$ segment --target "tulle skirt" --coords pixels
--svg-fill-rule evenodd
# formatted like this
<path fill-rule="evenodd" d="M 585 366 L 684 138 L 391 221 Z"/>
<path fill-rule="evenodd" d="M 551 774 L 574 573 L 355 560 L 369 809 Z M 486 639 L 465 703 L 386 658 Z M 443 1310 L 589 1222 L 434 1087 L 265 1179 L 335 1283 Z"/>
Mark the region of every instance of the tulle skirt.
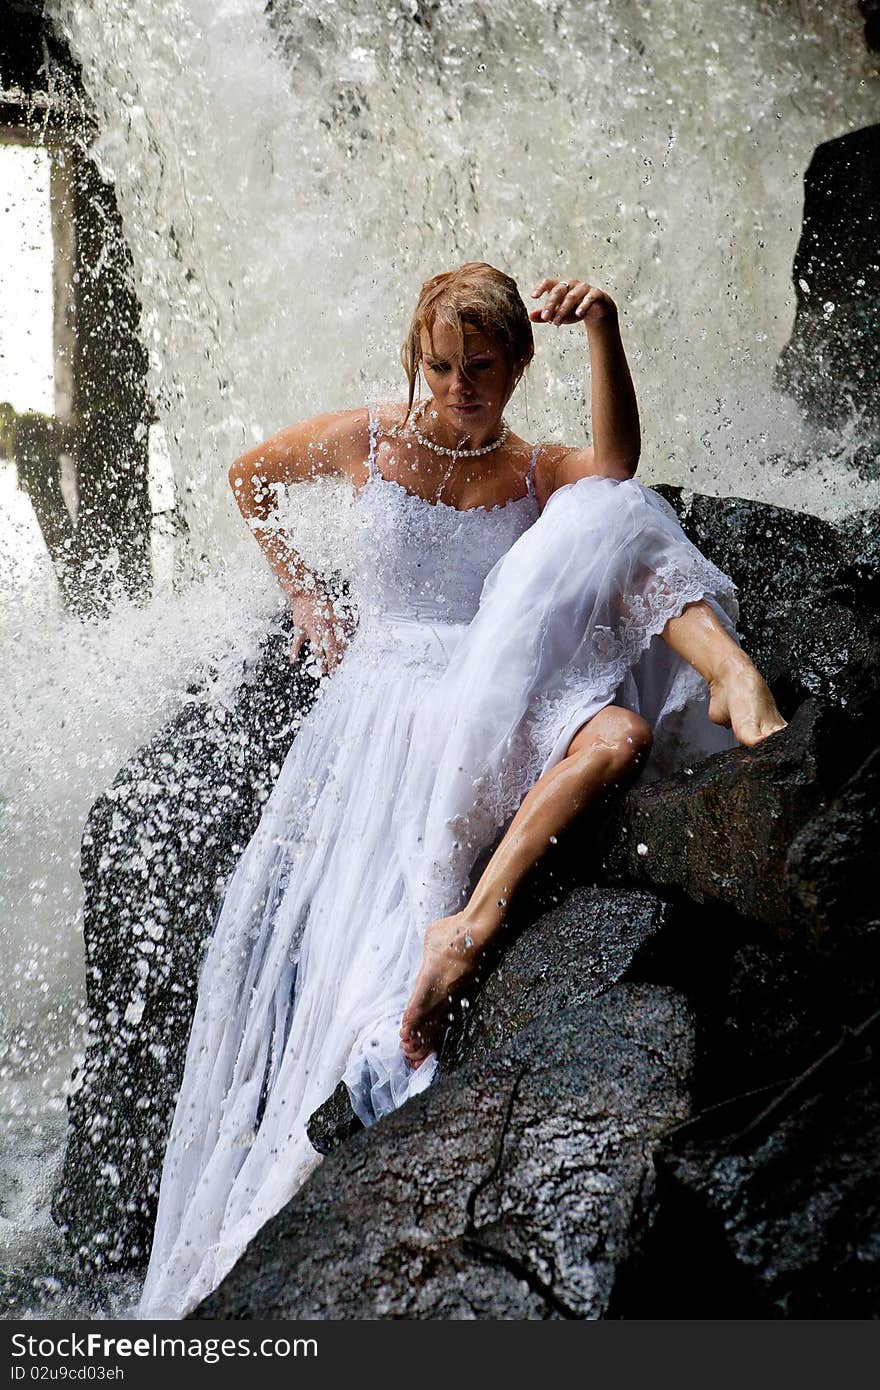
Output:
<path fill-rule="evenodd" d="M 389 614 L 360 628 L 293 742 L 254 835 L 230 879 L 205 960 L 182 1084 L 165 1158 L 152 1255 L 138 1316 L 182 1318 L 220 1282 L 261 1226 L 289 1200 L 320 1159 L 305 1136 L 308 1119 L 344 1077 L 356 1112 L 368 1124 L 431 1083 L 436 1060 L 411 1069 L 399 1048 L 400 1019 L 421 961 L 423 934 L 428 922 L 463 905 L 474 860 L 501 832 L 534 780 L 560 759 L 577 728 L 610 702 L 642 712 L 656 732 L 646 778 L 733 744 L 732 735 L 708 722 L 706 684 L 659 639 L 666 622 L 693 599 L 707 598 L 732 634 L 737 605 L 731 583 L 688 543 L 667 504 L 639 484 L 586 479 L 555 492 L 544 512 L 489 573 L 477 615 L 467 625 Z"/>

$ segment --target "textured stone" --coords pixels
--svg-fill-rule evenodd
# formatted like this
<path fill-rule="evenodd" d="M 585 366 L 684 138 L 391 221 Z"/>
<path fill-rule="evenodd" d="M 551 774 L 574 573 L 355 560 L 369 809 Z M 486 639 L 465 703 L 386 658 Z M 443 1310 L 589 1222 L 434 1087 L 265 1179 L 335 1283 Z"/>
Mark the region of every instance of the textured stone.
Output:
<path fill-rule="evenodd" d="M 651 1212 L 653 1184 L 651 1153 L 661 1134 L 687 1114 L 693 1038 L 687 1008 L 677 994 L 660 986 L 617 985 L 598 1000 L 537 1021 L 517 1036 L 508 1048 L 454 1073 L 327 1157 L 289 1205 L 264 1227 L 227 1278 L 194 1315 L 206 1319 L 539 1318 L 598 1318 L 609 1305 L 618 1267 L 627 1260 Z"/>
<path fill-rule="evenodd" d="M 444 1073 L 473 1060 L 488 1056 L 537 1019 L 589 1001 L 625 977 L 642 948 L 655 939 L 669 921 L 671 908 L 653 895 L 640 891 L 581 886 L 572 891 L 561 905 L 520 926 L 518 935 L 512 920 L 507 922 L 499 955 L 486 964 L 481 983 L 466 996 L 468 1004 L 455 1008 L 455 1019 L 443 1040 L 439 1069 Z M 307 1130 L 314 1147 L 323 1154 L 330 1153 L 361 1127 L 353 1112 L 343 1083 L 313 1115 Z"/>
<path fill-rule="evenodd" d="M 813 516 L 742 499 L 709 497 L 662 485 L 656 489 L 672 504 L 688 537 L 738 584 L 741 607 L 739 628 L 745 649 L 768 681 L 784 714 L 789 717 L 805 699 L 815 697 L 844 711 L 857 722 L 873 722 L 873 692 L 880 680 L 880 520 L 876 512 L 864 512 L 838 526 Z"/>
<path fill-rule="evenodd" d="M 880 1095 L 876 1065 L 867 1054 L 834 1071 L 816 1093 L 807 1095 L 792 1112 L 781 1116 L 771 1133 L 752 1142 L 730 1143 L 715 1138 L 672 1139 L 657 1155 L 666 1230 L 674 1230 L 685 1261 L 694 1257 L 696 1245 L 703 1252 L 702 1271 L 706 1284 L 726 1285 L 734 1268 L 739 1275 L 741 1307 L 729 1306 L 726 1315 L 783 1318 L 877 1318 L 880 1314 Z M 642 1273 L 648 1284 L 655 1285 L 651 1268 Z M 711 1261 L 705 1258 L 707 1243 L 715 1250 Z"/>
<path fill-rule="evenodd" d="M 307 1125 L 307 1135 L 313 1147 L 324 1156 L 331 1153 L 349 1138 L 363 1128 L 363 1124 L 352 1110 L 348 1090 L 342 1080 L 328 1099 L 314 1111 Z"/>
<path fill-rule="evenodd" d="M 804 177 L 804 222 L 791 274 L 797 303 L 791 340 L 781 354 L 776 373 L 777 385 L 796 400 L 807 419 L 813 424 L 837 428 L 858 420 L 861 431 L 880 435 L 880 268 L 876 251 L 880 232 L 880 125 L 872 125 L 818 145 Z"/>
<path fill-rule="evenodd" d="M 501 953 L 469 1007 L 459 1012 L 460 1022 L 450 1029 L 443 1048 L 441 1064 L 443 1070 L 489 1056 L 537 1019 L 590 1001 L 624 978 L 641 950 L 662 931 L 670 919 L 671 907 L 652 894 L 636 890 L 582 886 L 575 889 L 560 906 L 548 912 L 505 943 Z"/>
<path fill-rule="evenodd" d="M 810 701 L 801 708 L 788 727 L 753 748 L 737 748 L 699 764 L 692 769 L 630 792 L 606 831 L 606 863 L 609 873 L 657 890 L 676 890 L 698 903 L 716 904 L 767 925 L 784 940 L 793 936 L 785 874 L 786 857 L 793 840 L 808 821 L 825 806 L 839 775 L 838 722 L 826 708 Z"/>
<path fill-rule="evenodd" d="M 828 933 L 851 924 L 864 916 L 877 918 L 878 871 L 880 867 L 880 748 L 877 748 L 846 784 L 832 803 L 805 826 L 791 846 L 788 856 L 788 881 L 794 909 L 801 921 L 820 933 Z"/>

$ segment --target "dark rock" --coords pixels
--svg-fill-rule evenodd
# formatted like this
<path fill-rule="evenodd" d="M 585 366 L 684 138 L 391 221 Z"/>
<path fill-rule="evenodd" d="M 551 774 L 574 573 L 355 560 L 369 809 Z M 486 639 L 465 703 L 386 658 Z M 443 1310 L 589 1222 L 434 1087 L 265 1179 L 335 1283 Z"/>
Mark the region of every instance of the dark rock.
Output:
<path fill-rule="evenodd" d="M 852 923 L 877 917 L 877 877 L 880 864 L 880 749 L 878 747 L 845 785 L 836 799 L 821 813 L 808 823 L 793 842 L 788 855 L 788 883 L 795 913 L 801 922 L 816 932 L 825 934 L 846 929 Z"/>
<path fill-rule="evenodd" d="M 673 1232 L 679 1259 L 687 1265 L 699 1249 L 703 1282 L 722 1292 L 732 1287 L 731 1267 L 738 1271 L 739 1298 L 717 1315 L 780 1318 L 877 1318 L 880 1313 L 880 1099 L 876 1060 L 868 1052 L 835 1070 L 816 1094 L 808 1095 L 766 1135 L 749 1144 L 726 1137 L 672 1138 L 658 1152 L 658 1194 L 666 1233 Z M 656 1276 L 667 1269 L 664 1243 L 657 1245 L 641 1272 L 644 1294 L 657 1289 Z M 639 1317 L 639 1303 L 631 1288 L 626 1314 Z M 661 1316 L 677 1316 L 664 1298 Z M 658 1316 L 657 1301 L 651 1298 L 652 1316 Z M 694 1316 L 692 1304 L 678 1316 Z"/>
<path fill-rule="evenodd" d="M 805 698 L 816 697 L 846 712 L 858 725 L 871 721 L 880 666 L 880 624 L 854 600 L 848 605 L 814 595 L 768 610 L 765 624 L 750 653 L 782 706 L 793 709 Z"/>
<path fill-rule="evenodd" d="M 864 37 L 867 48 L 875 52 L 880 52 L 880 0 L 858 0 L 858 7 L 865 20 L 864 31 Z"/>
<path fill-rule="evenodd" d="M 877 870 L 880 863 L 880 747 L 852 777 L 829 807 L 806 825 L 791 846 L 786 866 L 793 916 L 806 930 L 817 936 L 823 964 L 824 1014 L 845 1021 L 856 1007 L 865 1012 L 877 996 L 880 979 L 880 908 L 877 901 Z"/>
<path fill-rule="evenodd" d="M 654 895 L 641 891 L 580 886 L 559 907 L 550 910 L 506 944 L 483 986 L 445 1040 L 441 1060 L 443 1071 L 487 1056 L 505 1045 L 535 1020 L 590 1001 L 624 978 L 640 951 L 667 926 L 672 909 Z"/>
<path fill-rule="evenodd" d="M 653 1207 L 652 1152 L 661 1134 L 686 1115 L 693 1042 L 687 1008 L 677 994 L 660 986 L 618 985 L 596 1001 L 540 1020 L 519 1034 L 508 1049 L 458 1071 L 328 1156 L 288 1206 L 263 1228 L 233 1271 L 193 1315 L 201 1319 L 542 1318 L 597 1318 L 607 1309 L 618 1267 L 630 1257 Z"/>
<path fill-rule="evenodd" d="M 840 578 L 861 604 L 866 605 L 874 613 L 880 611 L 880 519 L 877 512 L 868 510 L 857 513 L 838 525 L 838 534 L 842 551 L 842 568 Z"/>
<path fill-rule="evenodd" d="M 803 226 L 792 269 L 797 305 L 792 335 L 779 360 L 776 376 L 777 386 L 795 399 L 809 422 L 834 429 L 856 420 L 864 433 L 880 433 L 880 267 L 876 250 L 880 236 L 880 124 L 843 135 L 818 146 L 805 175 Z"/>
<path fill-rule="evenodd" d="M 526 912 L 517 936 L 512 913 L 506 925 L 501 957 L 487 963 L 481 987 L 467 996 L 467 1005 L 457 1007 L 456 1018 L 444 1037 L 439 1064 L 442 1073 L 497 1051 L 535 1020 L 590 1001 L 626 976 L 639 952 L 667 926 L 671 908 L 653 895 L 639 891 L 580 886 L 560 905 L 532 921 Z M 342 1082 L 330 1098 L 314 1112 L 306 1131 L 317 1152 L 327 1155 L 363 1127 L 352 1111 L 346 1086 Z"/>
<path fill-rule="evenodd" d="M 197 698 L 119 772 L 111 789 L 93 805 L 82 840 L 81 870 L 85 891 L 85 939 L 89 1037 L 84 1064 L 75 1075 L 69 1102 L 69 1139 L 61 1181 L 52 1211 L 70 1247 L 88 1268 L 142 1263 L 149 1253 L 163 1157 L 195 1005 L 199 968 L 225 884 L 252 832 L 316 685 L 301 665 L 292 668 L 287 657 L 288 636 L 277 632 L 266 639 L 260 659 L 246 673 L 232 712 Z"/>
<path fill-rule="evenodd" d="M 794 941 L 785 950 L 775 944 L 751 940 L 740 943 L 728 958 L 723 990 L 710 1000 L 700 988 L 695 993 L 694 1005 L 700 1028 L 700 1046 L 694 1102 L 702 1107 L 726 1101 L 730 1096 L 761 1087 L 799 1072 L 815 1054 L 817 1048 L 831 1044 L 841 1026 L 829 999 L 821 959 Z M 741 935 L 746 924 L 738 923 Z"/>
<path fill-rule="evenodd" d="M 833 523 L 812 515 L 737 497 L 719 498 L 660 483 L 655 490 L 672 505 L 688 538 L 733 579 L 740 591 L 742 627 L 747 636 L 754 637 L 753 629 L 762 625 L 767 607 L 776 607 L 786 600 L 795 600 L 817 590 L 827 591 L 838 583 L 847 555 L 844 535 Z"/>
<path fill-rule="evenodd" d="M 313 1147 L 324 1156 L 331 1153 L 349 1138 L 365 1127 L 352 1110 L 348 1090 L 344 1082 L 340 1082 L 332 1094 L 312 1115 L 307 1125 L 307 1135 Z"/>
<path fill-rule="evenodd" d="M 840 779 L 839 718 L 826 708 L 811 701 L 803 706 L 788 727 L 752 748 L 736 748 L 658 782 L 631 791 L 606 830 L 606 864 L 609 874 L 664 892 L 675 890 L 698 903 L 716 904 L 768 926 L 781 941 L 793 937 L 784 867 L 790 846 L 807 821 L 824 808 Z"/>
<path fill-rule="evenodd" d="M 660 484 L 656 490 L 673 506 L 689 539 L 737 583 L 741 606 L 739 628 L 744 648 L 767 679 L 786 718 L 806 699 L 815 697 L 844 710 L 856 721 L 872 721 L 873 692 L 880 676 L 880 520 L 876 512 L 865 512 L 839 526 L 810 515 L 736 498 L 713 498 Z"/>

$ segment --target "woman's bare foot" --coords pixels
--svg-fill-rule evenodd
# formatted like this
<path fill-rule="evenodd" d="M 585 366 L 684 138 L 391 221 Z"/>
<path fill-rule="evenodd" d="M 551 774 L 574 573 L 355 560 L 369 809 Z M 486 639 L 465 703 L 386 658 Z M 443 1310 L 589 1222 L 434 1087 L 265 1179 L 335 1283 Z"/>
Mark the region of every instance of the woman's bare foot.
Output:
<path fill-rule="evenodd" d="M 709 682 L 710 694 L 709 717 L 714 722 L 731 728 L 739 742 L 747 746 L 754 746 L 765 738 L 787 726 L 777 707 L 771 691 L 751 661 L 743 654 L 722 666 L 718 676 Z"/>
<path fill-rule="evenodd" d="M 460 993 L 466 982 L 473 977 L 482 947 L 482 931 L 476 922 L 463 911 L 430 923 L 425 932 L 423 963 L 404 1013 L 400 1033 L 402 1050 L 410 1064 L 417 1068 L 436 1048 L 449 1021 L 450 1005 Z"/>

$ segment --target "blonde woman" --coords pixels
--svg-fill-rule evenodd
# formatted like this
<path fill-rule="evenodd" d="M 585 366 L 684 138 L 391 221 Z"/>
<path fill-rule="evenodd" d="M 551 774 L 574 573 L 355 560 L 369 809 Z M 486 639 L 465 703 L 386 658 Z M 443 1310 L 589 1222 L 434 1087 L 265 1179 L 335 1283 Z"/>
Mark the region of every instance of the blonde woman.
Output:
<path fill-rule="evenodd" d="M 185 1071 L 164 1164 L 153 1253 L 139 1313 L 146 1317 L 182 1317 L 221 1281 L 261 1225 L 285 1204 L 319 1161 L 306 1136 L 308 1118 L 344 1078 L 356 1113 L 368 1124 L 431 1083 L 451 1003 L 462 995 L 521 881 L 568 822 L 607 791 L 735 743 L 753 744 L 784 726 L 771 693 L 735 638 L 736 601 L 731 583 L 687 542 L 665 502 L 633 481 L 640 450 L 638 410 L 613 302 L 602 290 L 576 278 L 541 278 L 527 310 L 513 279 L 488 265 L 474 262 L 424 284 L 403 350 L 408 401 L 327 414 L 287 427 L 234 462 L 229 475 L 238 506 L 290 601 L 295 623 L 292 657 L 308 643 L 329 679 L 300 728 L 255 832 L 230 880 L 203 967 Z M 534 352 L 533 325 L 585 331 L 590 353 L 593 440 L 590 446 L 533 445 L 510 431 L 502 414 Z M 355 634 L 293 548 L 272 506 L 273 490 L 320 474 L 339 474 L 353 484 L 360 530 Z M 475 883 L 476 856 L 495 846 Z"/>

